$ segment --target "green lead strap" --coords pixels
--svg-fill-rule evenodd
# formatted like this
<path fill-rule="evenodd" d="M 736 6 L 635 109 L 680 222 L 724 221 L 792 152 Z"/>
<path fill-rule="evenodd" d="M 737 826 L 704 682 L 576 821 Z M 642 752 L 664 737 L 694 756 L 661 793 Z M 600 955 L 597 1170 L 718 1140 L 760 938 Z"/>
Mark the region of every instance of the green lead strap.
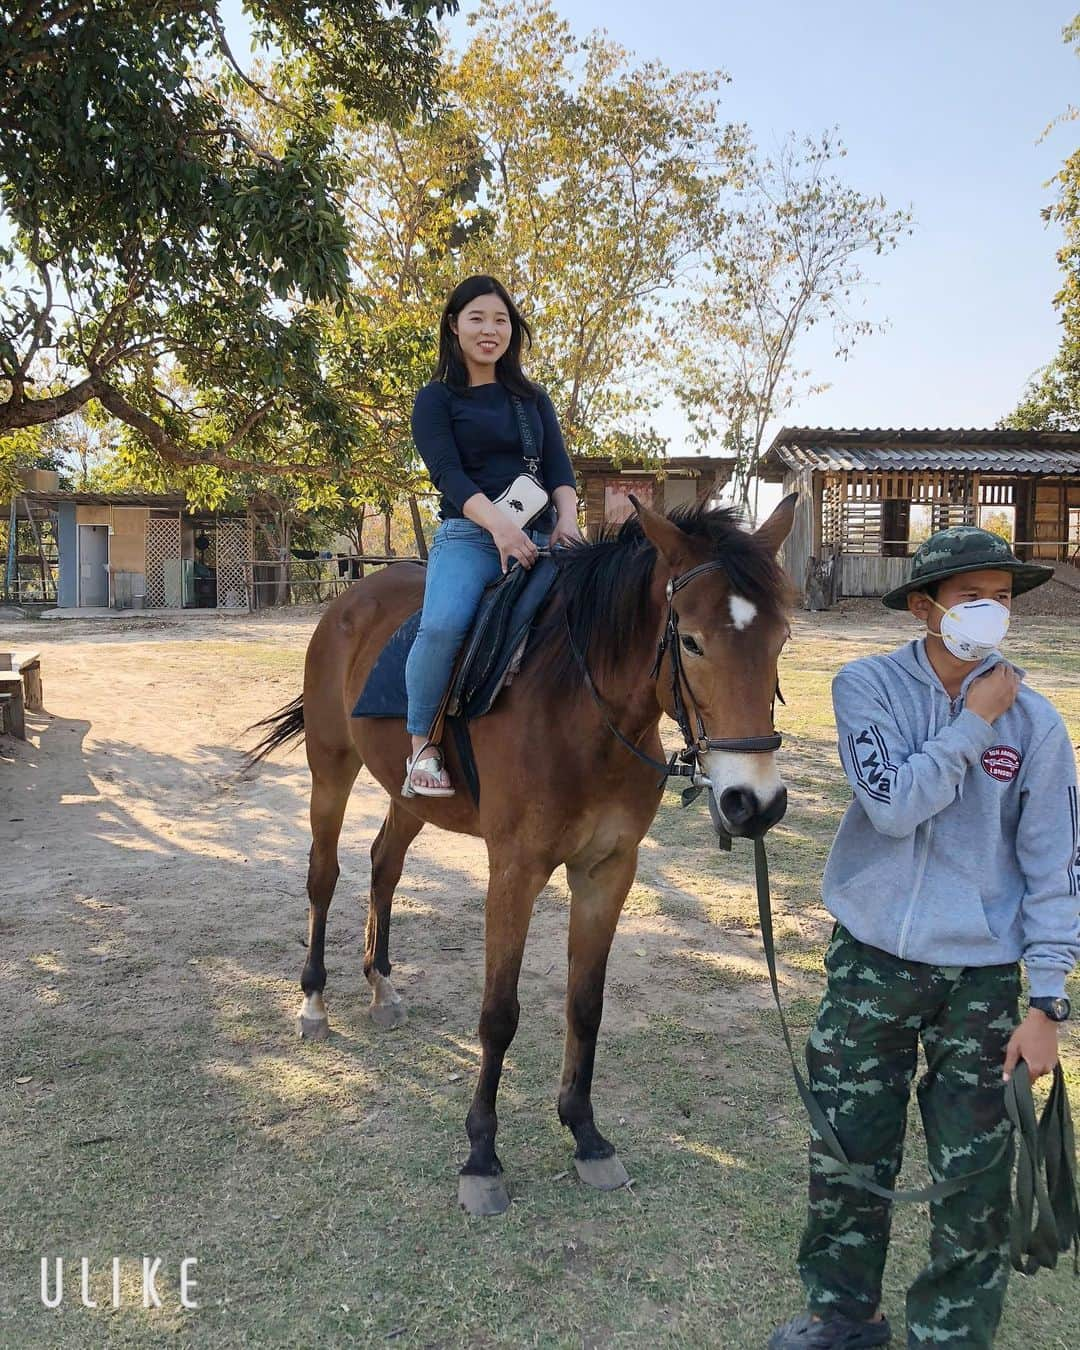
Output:
<path fill-rule="evenodd" d="M 1075 1139 L 1061 1065 L 1055 1068 L 1052 1089 L 1041 1119 L 1037 1124 L 1027 1065 L 1021 1062 L 1005 1087 L 1005 1107 L 1018 1136 L 1018 1161 L 1016 1191 L 1011 1224 L 1011 1258 L 1014 1266 L 1028 1274 L 1056 1264 L 1058 1253 L 1074 1247 L 1074 1267 L 1080 1274 L 1080 1210 L 1076 1189 Z M 981 1168 L 918 1190 L 888 1190 L 856 1172 L 827 1117 L 800 1071 L 780 998 L 776 964 L 767 858 L 763 838 L 754 839 L 755 876 L 761 937 L 774 998 L 798 1090 L 813 1127 L 848 1182 L 883 1199 L 898 1202 L 937 1202 L 964 1189 L 976 1178 L 996 1167 L 1006 1152 L 1010 1136 L 1006 1133 L 992 1159 Z"/>
<path fill-rule="evenodd" d="M 1072 1247 L 1074 1272 L 1080 1273 L 1080 1206 L 1077 1199 L 1075 1140 L 1064 1076 L 1060 1063 L 1055 1066 L 1050 1093 L 1040 1119 L 1036 1119 L 1028 1066 L 1021 1060 L 1006 1086 L 1005 1105 L 1018 1139 L 1017 1173 L 1010 1237 L 1010 1258 L 1014 1268 L 1028 1275 L 1056 1266 L 1058 1255 Z"/>

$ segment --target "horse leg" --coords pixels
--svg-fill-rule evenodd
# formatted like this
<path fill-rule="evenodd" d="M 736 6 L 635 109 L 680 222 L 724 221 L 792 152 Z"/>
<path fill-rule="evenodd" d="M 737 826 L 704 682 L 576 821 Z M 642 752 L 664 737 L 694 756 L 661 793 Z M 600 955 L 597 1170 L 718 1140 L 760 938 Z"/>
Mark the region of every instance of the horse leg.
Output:
<path fill-rule="evenodd" d="M 459 1174 L 459 1202 L 471 1215 L 491 1215 L 504 1212 L 510 1204 L 494 1142 L 498 1126 L 495 1105 L 505 1054 L 515 1035 L 519 1019 L 518 981 L 526 937 L 535 898 L 551 874 L 536 866 L 512 866 L 492 860 L 485 915 L 485 983 L 479 1027 L 482 1056 L 478 1081 L 466 1122 L 471 1151 Z"/>
<path fill-rule="evenodd" d="M 390 979 L 391 969 L 388 953 L 389 931 L 393 895 L 401 876 L 406 852 L 424 824 L 423 820 L 392 802 L 371 850 L 371 882 L 363 970 L 373 993 L 369 1012 L 375 1024 L 388 1030 L 405 1022 L 405 1008 Z"/>
<path fill-rule="evenodd" d="M 601 1190 L 618 1189 L 630 1180 L 611 1143 L 601 1135 L 594 1122 L 591 1094 L 597 1036 L 601 1020 L 607 961 L 618 918 L 636 871 L 637 847 L 611 854 L 594 867 L 567 864 L 567 875 L 572 895 L 568 949 L 568 977 L 566 1006 L 567 1028 L 563 1073 L 558 1102 L 558 1119 L 572 1131 L 576 1142 L 575 1167 L 581 1180 Z"/>
<path fill-rule="evenodd" d="M 339 874 L 337 847 L 348 798 L 361 764 L 353 752 L 324 756 L 317 767 L 312 763 L 312 786 L 310 812 L 312 839 L 307 880 L 309 903 L 308 955 L 300 978 L 304 999 L 298 1019 L 298 1031 L 302 1038 L 320 1041 L 327 1039 L 329 1027 L 323 996 L 326 980 L 324 949 L 327 914 Z"/>

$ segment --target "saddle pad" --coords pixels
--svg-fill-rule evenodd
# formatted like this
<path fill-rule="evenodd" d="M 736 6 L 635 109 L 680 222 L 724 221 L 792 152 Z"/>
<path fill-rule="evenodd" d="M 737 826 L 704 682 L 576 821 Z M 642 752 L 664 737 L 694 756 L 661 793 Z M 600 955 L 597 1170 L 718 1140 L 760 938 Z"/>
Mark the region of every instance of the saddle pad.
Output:
<path fill-rule="evenodd" d="M 454 677 L 454 693 L 450 713 L 474 718 L 488 712 L 507 679 L 508 672 L 556 576 L 556 566 L 545 558 L 526 574 L 518 567 L 486 590 L 471 631 L 463 644 L 462 657 Z M 421 611 L 414 613 L 396 630 L 376 660 L 353 711 L 354 717 L 405 717 L 407 710 L 405 666 L 419 627 Z"/>
<path fill-rule="evenodd" d="M 394 633 L 380 653 L 368 676 L 352 715 L 356 717 L 405 717 L 407 710 L 407 695 L 405 681 L 405 665 L 420 624 L 421 614 L 419 609 L 411 615 Z"/>

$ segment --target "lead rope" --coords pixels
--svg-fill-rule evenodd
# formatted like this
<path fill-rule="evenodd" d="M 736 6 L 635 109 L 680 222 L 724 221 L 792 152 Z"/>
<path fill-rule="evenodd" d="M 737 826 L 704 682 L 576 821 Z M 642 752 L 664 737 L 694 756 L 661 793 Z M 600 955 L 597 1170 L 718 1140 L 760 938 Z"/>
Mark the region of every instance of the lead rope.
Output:
<path fill-rule="evenodd" d="M 1077 1199 L 1075 1140 L 1061 1063 L 1055 1067 L 1050 1095 L 1037 1125 L 1028 1066 L 1021 1060 L 1005 1088 L 1005 1109 L 1016 1131 L 1018 1151 L 1016 1184 L 1011 1223 L 1011 1260 L 1014 1267 L 1026 1274 L 1056 1266 L 1058 1254 L 1073 1247 L 1075 1272 L 1080 1273 L 1080 1204 Z M 840 1165 L 846 1181 L 883 1199 L 898 1202 L 937 1202 L 961 1190 L 999 1164 L 1011 1139 L 1007 1132 L 991 1160 L 981 1168 L 918 1190 L 889 1190 L 861 1175 L 847 1156 L 829 1120 L 800 1071 L 779 994 L 767 856 L 763 838 L 754 839 L 755 878 L 761 935 L 772 991 L 798 1091 L 813 1126 L 834 1161 Z"/>
<path fill-rule="evenodd" d="M 1010 1259 L 1014 1268 L 1028 1275 L 1056 1266 L 1058 1254 L 1073 1248 L 1073 1272 L 1080 1275 L 1080 1204 L 1077 1197 L 1075 1139 L 1064 1075 L 1060 1062 L 1055 1066 L 1050 1093 L 1040 1119 L 1036 1122 L 1028 1066 L 1021 1060 L 1007 1085 L 1005 1106 L 1018 1138 L 1017 1176 L 1010 1235 Z"/>

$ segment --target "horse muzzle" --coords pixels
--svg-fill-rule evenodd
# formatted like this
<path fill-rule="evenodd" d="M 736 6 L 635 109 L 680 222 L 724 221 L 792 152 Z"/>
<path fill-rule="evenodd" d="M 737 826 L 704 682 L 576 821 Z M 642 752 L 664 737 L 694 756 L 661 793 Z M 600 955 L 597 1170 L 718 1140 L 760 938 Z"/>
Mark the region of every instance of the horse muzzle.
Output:
<path fill-rule="evenodd" d="M 784 817 L 787 807 L 787 790 L 782 785 L 764 805 L 760 802 L 756 793 L 751 789 L 732 787 L 723 790 L 716 801 L 721 820 L 730 835 L 737 837 L 759 838 Z"/>
<path fill-rule="evenodd" d="M 711 751 L 701 756 L 723 827 L 733 837 L 759 838 L 784 817 L 787 807 L 787 790 L 780 778 L 774 753 L 750 754 L 726 751 Z"/>

